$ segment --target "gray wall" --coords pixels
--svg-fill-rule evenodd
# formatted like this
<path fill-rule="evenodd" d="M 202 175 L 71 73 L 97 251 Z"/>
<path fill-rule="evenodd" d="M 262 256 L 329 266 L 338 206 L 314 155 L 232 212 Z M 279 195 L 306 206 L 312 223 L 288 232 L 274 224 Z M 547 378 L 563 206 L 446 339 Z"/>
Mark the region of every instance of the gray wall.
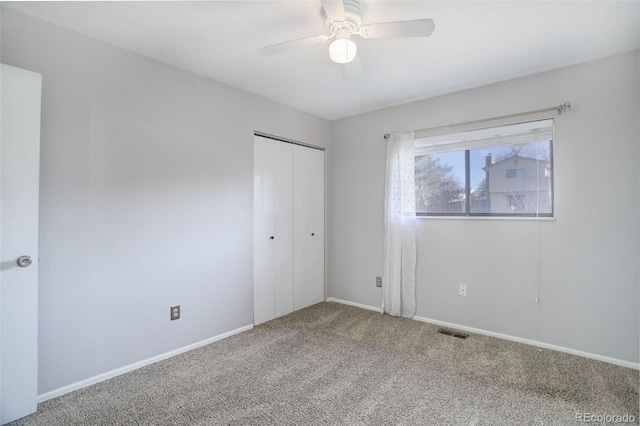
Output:
<path fill-rule="evenodd" d="M 2 62 L 43 74 L 41 165 L 39 358 L 39 394 L 253 323 L 252 254 L 253 131 L 257 130 L 328 147 L 331 123 L 272 102 L 7 9 L 2 8 Z M 182 306 L 182 319 L 169 322 L 169 305 Z"/>
<path fill-rule="evenodd" d="M 331 297 L 379 307 L 382 293 L 375 285 L 375 277 L 383 274 L 383 206 L 386 145 L 382 134 L 437 126 L 549 107 L 571 100 L 572 111 L 555 118 L 555 221 L 456 219 L 418 219 L 417 315 L 637 363 L 639 343 L 639 193 L 639 60 L 638 51 L 553 71 L 348 118 L 333 122 L 331 209 L 329 260 L 329 293 Z M 468 284 L 468 297 L 457 295 L 459 282 Z M 537 306 L 535 299 L 538 290 L 542 301 Z"/>
<path fill-rule="evenodd" d="M 556 221 L 550 222 L 431 219 L 419 221 L 418 315 L 545 342 L 630 361 L 638 361 L 639 204 L 638 53 L 629 54 L 328 123 L 320 119 L 7 9 L 2 7 L 1 62 L 43 74 L 40 248 L 40 394 L 252 323 L 252 146 L 254 129 L 328 147 L 328 175 L 329 296 L 379 307 L 381 294 L 374 284 L 375 275 L 382 275 L 383 236 L 382 207 L 386 148 L 381 134 L 421 128 L 555 105 L 570 99 L 575 110 L 556 119 Z M 182 320 L 169 322 L 168 306 L 182 305 Z M 469 284 L 468 298 L 456 296 L 459 282 Z M 542 301 L 537 307 L 533 300 L 539 285 Z"/>

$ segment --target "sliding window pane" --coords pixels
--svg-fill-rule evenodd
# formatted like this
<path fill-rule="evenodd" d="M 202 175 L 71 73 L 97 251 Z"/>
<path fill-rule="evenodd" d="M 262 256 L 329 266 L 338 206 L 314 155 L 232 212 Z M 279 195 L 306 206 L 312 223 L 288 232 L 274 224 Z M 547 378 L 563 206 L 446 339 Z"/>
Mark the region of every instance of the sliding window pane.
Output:
<path fill-rule="evenodd" d="M 416 214 L 465 214 L 465 151 L 460 151 L 416 156 Z"/>
<path fill-rule="evenodd" d="M 552 172 L 551 141 L 537 141 L 513 145 L 500 145 L 470 150 L 470 206 L 471 214 L 528 215 L 549 215 L 553 212 L 552 203 Z"/>

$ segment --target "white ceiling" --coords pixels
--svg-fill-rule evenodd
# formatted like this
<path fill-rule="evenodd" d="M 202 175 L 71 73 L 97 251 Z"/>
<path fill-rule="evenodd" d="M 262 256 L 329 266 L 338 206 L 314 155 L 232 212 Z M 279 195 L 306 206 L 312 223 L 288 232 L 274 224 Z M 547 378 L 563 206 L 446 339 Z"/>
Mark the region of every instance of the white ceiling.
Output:
<path fill-rule="evenodd" d="M 437 28 L 431 37 L 423 39 L 356 39 L 365 71 L 359 78 L 343 79 L 340 66 L 329 61 L 327 44 L 304 47 L 267 57 L 258 52 L 262 46 L 314 35 L 327 33 L 321 14 L 320 0 L 301 1 L 101 2 L 9 2 L 4 5 L 136 52 L 330 120 L 543 71 L 640 48 L 640 1 L 583 2 L 579 1 L 466 1 L 365 1 L 364 24 L 390 21 L 432 18 Z"/>

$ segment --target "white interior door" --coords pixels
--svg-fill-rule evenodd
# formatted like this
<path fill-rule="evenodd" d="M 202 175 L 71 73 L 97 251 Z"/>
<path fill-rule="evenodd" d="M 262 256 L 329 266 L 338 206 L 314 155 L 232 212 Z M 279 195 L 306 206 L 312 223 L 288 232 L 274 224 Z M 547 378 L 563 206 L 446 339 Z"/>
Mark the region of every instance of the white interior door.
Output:
<path fill-rule="evenodd" d="M 293 159 L 294 170 L 293 177 L 293 196 L 294 204 L 293 213 L 294 235 L 294 309 L 300 309 L 325 300 L 324 271 L 324 189 L 324 151 L 316 149 L 295 145 Z"/>
<path fill-rule="evenodd" d="M 254 142 L 254 324 L 256 325 L 293 312 L 293 268 L 292 181 L 292 167 L 293 153 L 291 144 L 255 135 Z"/>
<path fill-rule="evenodd" d="M 274 207 L 274 226 L 275 274 L 274 285 L 275 289 L 274 300 L 275 317 L 286 315 L 293 311 L 293 183 L 293 144 L 262 138 L 267 140 L 273 145 L 274 153 L 274 195 L 273 199 Z"/>
<path fill-rule="evenodd" d="M 32 413 L 37 410 L 37 357 L 38 245 L 39 167 L 41 75 L 4 65 L 0 65 L 0 96 L 1 100 L 0 127 L 0 316 L 0 423 L 4 424 Z"/>
<path fill-rule="evenodd" d="M 272 145 L 269 140 L 255 136 L 254 141 L 254 204 L 253 208 L 254 238 L 253 245 L 254 251 L 253 255 L 254 263 L 253 275 L 254 291 L 254 324 L 256 325 L 273 319 L 275 314 L 274 304 L 275 296 L 275 274 L 274 270 L 275 256 L 274 243 L 275 239 L 274 224 L 274 157 L 275 153 Z"/>

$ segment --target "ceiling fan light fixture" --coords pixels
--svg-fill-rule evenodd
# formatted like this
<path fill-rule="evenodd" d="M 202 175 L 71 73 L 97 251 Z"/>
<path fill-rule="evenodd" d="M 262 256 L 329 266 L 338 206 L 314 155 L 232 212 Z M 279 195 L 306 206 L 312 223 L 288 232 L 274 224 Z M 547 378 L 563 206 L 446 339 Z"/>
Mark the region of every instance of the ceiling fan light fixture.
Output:
<path fill-rule="evenodd" d="M 332 61 L 336 63 L 343 64 L 349 63 L 355 59 L 357 52 L 357 45 L 353 41 L 348 38 L 338 38 L 329 44 L 329 54 Z"/>

